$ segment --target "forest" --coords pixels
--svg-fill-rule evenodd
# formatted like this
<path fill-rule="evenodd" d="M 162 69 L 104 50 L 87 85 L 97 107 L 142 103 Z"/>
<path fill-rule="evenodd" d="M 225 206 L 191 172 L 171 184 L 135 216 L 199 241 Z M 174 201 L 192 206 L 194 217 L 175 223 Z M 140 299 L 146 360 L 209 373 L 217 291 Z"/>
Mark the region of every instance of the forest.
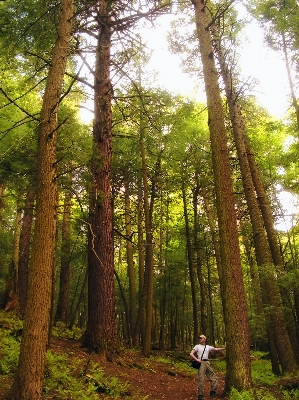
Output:
<path fill-rule="evenodd" d="M 256 392 L 254 360 L 267 358 L 271 377 L 293 379 L 292 392 L 280 398 L 299 398 L 299 230 L 297 209 L 283 203 L 283 194 L 288 194 L 296 204 L 299 194 L 298 176 L 299 90 L 299 5 L 297 0 L 131 0 L 29 0 L 1 0 L 0 5 L 0 311 L 0 383 L 6 382 L 5 400 L 38 400 L 44 398 L 116 398 L 125 394 L 106 397 L 78 394 L 46 395 L 45 381 L 49 376 L 49 363 L 55 364 L 51 351 L 58 336 L 71 338 L 105 364 L 114 357 L 119 360 L 136 352 L 147 364 L 157 352 L 187 359 L 200 334 L 205 334 L 213 347 L 226 347 L 223 356 L 223 393 L 233 399 L 274 399 Z M 251 76 L 243 76 L 239 62 L 241 52 L 247 51 L 244 31 L 254 21 L 262 29 L 265 45 L 284 61 L 289 104 L 282 116 L 272 115 L 258 100 L 259 83 Z M 186 97 L 157 84 L 157 72 L 148 68 L 152 53 L 146 41 L 166 15 L 170 25 L 164 26 L 170 51 L 178 57 L 182 70 L 194 80 L 194 93 Z M 81 115 L 93 116 L 87 123 Z"/>

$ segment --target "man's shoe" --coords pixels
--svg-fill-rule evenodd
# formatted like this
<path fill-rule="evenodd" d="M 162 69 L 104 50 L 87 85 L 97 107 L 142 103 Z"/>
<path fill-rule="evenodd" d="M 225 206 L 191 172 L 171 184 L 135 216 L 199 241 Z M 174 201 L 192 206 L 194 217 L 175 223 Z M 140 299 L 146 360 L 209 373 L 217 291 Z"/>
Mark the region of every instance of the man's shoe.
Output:
<path fill-rule="evenodd" d="M 210 393 L 210 397 L 216 397 L 216 392 L 215 391 L 211 391 Z"/>

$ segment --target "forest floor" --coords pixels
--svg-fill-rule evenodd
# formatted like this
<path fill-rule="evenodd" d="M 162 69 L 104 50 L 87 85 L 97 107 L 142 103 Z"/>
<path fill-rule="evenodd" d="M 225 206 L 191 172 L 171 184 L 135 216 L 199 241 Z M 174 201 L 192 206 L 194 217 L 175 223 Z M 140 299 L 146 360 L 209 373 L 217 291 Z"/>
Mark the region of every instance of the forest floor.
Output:
<path fill-rule="evenodd" d="M 158 361 L 159 357 L 146 358 L 139 352 L 126 350 L 115 359 L 109 361 L 104 357 L 93 353 L 92 355 L 88 354 L 85 349 L 81 348 L 79 342 L 66 341 L 55 339 L 52 346 L 61 349 L 64 353 L 68 348 L 68 351 L 74 351 L 87 359 L 91 356 L 94 362 L 98 363 L 104 371 L 107 377 L 116 377 L 121 381 L 125 383 L 129 383 L 128 388 L 124 394 L 127 397 L 134 397 L 142 399 L 153 400 L 171 399 L 172 400 L 197 400 L 197 371 L 190 367 L 190 371 L 183 371 L 175 367 L 175 363 L 168 363 Z M 218 398 L 224 399 L 224 375 L 217 373 L 219 379 Z M 206 379 L 205 386 L 205 397 L 209 399 L 210 386 Z M 98 398 L 105 399 L 110 399 L 111 397 L 101 394 Z M 164 353 L 160 356 L 166 358 Z"/>
<path fill-rule="evenodd" d="M 52 340 L 50 348 L 51 357 L 47 359 L 43 399 L 72 400 L 101 399 L 105 400 L 118 399 L 147 400 L 197 400 L 197 371 L 190 366 L 189 351 L 163 351 L 153 350 L 150 358 L 145 358 L 140 351 L 133 350 L 123 347 L 116 357 L 107 357 L 100 354 L 88 352 L 86 348 L 82 348 L 79 340 L 56 336 Z M 271 367 L 268 360 L 252 357 L 252 368 L 260 379 L 255 383 L 254 393 L 235 397 L 239 399 L 299 399 L 299 374 L 282 377 L 268 383 L 260 381 L 263 375 L 271 379 L 272 374 L 266 365 Z M 13 376 L 16 371 L 18 357 L 16 348 L 20 343 L 20 337 L 16 335 L 16 331 L 1 330 L 0 322 L 0 400 L 6 400 L 8 391 L 12 384 Z M 223 367 L 223 362 L 219 359 L 212 359 L 211 364 L 219 379 L 219 384 L 216 399 L 229 399 L 224 390 L 225 385 Z M 204 390 L 205 400 L 209 399 L 210 385 L 206 378 Z M 11 340 L 1 342 L 1 336 Z"/>
<path fill-rule="evenodd" d="M 75 340 L 57 338 L 53 338 L 51 346 L 52 351 L 56 353 L 71 354 L 84 361 L 85 369 L 82 373 L 91 381 L 93 378 L 89 371 L 89 365 L 97 363 L 104 372 L 108 380 L 117 378 L 119 382 L 123 382 L 124 388 L 121 398 L 130 398 L 146 400 L 160 400 L 164 399 L 179 400 L 197 400 L 197 371 L 188 366 L 188 354 L 186 354 L 186 368 L 179 368 L 174 361 L 172 353 L 159 353 L 154 351 L 153 357 L 146 358 L 139 352 L 126 349 L 114 359 L 110 360 L 96 353 L 89 354 L 86 349 L 82 348 L 79 342 Z M 218 398 L 225 399 L 224 392 L 224 375 L 216 372 L 219 379 Z M 7 389 L 12 382 L 2 380 L 0 384 L 0 400 L 4 400 Z M 104 393 L 98 393 L 98 399 L 114 399 L 117 397 Z M 204 393 L 208 400 L 210 388 L 209 383 L 206 379 Z M 54 394 L 48 393 L 45 398 L 60 399 Z M 169 362 L 165 363 L 161 359 L 169 358 Z M 101 387 L 98 392 L 102 392 Z"/>

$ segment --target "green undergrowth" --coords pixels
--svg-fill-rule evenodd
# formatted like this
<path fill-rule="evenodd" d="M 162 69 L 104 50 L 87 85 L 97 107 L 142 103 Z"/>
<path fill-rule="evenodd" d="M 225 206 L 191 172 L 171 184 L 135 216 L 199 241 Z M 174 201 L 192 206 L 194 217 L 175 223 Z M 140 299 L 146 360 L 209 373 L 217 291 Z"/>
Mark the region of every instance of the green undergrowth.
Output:
<path fill-rule="evenodd" d="M 44 399 L 70 399 L 79 400 L 104 398 L 115 399 L 126 397 L 136 400 L 146 400 L 147 396 L 143 397 L 137 395 L 133 396 L 129 391 L 129 383 L 120 382 L 117 377 L 106 377 L 105 372 L 97 362 L 86 354 L 84 357 L 75 351 L 68 351 L 61 348 L 59 352 L 53 348 L 47 352 L 44 385 Z M 239 391 L 232 389 L 228 398 L 232 400 L 284 400 L 299 399 L 299 374 L 288 375 L 277 377 L 272 373 L 270 361 L 265 353 L 252 352 L 251 370 L 254 388 L 250 390 Z M 0 312 L 0 387 L 6 391 L 10 387 L 17 368 L 22 330 L 22 322 L 14 313 Z M 133 350 L 123 350 L 123 361 L 130 366 L 153 372 L 158 368 L 157 363 L 165 363 L 165 369 L 169 374 L 186 376 L 198 372 L 190 367 L 189 351 L 154 352 L 149 359 L 142 359 L 142 363 L 137 365 Z M 68 329 L 62 324 L 58 324 L 53 330 L 53 335 L 65 339 L 78 340 L 83 333 L 78 329 Z M 226 365 L 224 359 L 215 359 L 211 360 L 213 368 L 217 374 L 225 374 Z M 129 358 L 133 354 L 132 360 Z"/>
<path fill-rule="evenodd" d="M 98 399 L 99 392 L 108 395 L 114 398 L 118 398 L 125 395 L 128 385 L 120 382 L 116 377 L 107 378 L 104 372 L 96 362 L 89 362 L 88 372 L 84 373 L 86 362 L 79 358 L 77 358 L 73 355 L 70 357 L 64 354 L 59 354 L 47 351 L 44 391 L 46 398 L 53 398 L 53 395 L 60 399 Z"/>
<path fill-rule="evenodd" d="M 273 374 L 270 361 L 266 354 L 262 352 L 252 352 L 251 372 L 253 383 L 253 389 L 240 392 L 234 389 L 231 390 L 229 400 L 273 400 L 284 399 L 288 400 L 295 399 L 299 399 L 299 373 L 293 374 L 288 374 L 278 377 Z"/>
<path fill-rule="evenodd" d="M 107 377 L 98 363 L 78 357 L 73 352 L 67 353 L 56 352 L 52 350 L 48 350 L 46 357 L 46 363 L 44 385 L 43 391 L 45 399 L 59 398 L 60 400 L 67 399 L 83 400 L 88 399 L 98 399 L 101 394 L 108 396 L 104 398 L 120 398 L 128 395 L 128 384 L 121 382 L 115 377 Z M 22 322 L 12 313 L 7 313 L 0 310 L 0 386 L 4 391 L 8 390 L 11 384 L 17 368 L 18 362 L 22 328 Z M 59 326 L 54 329 L 54 335 L 66 338 L 73 338 L 80 332 L 65 330 L 62 335 L 62 327 Z M 139 396 L 137 400 L 146 400 L 140 398 Z"/>

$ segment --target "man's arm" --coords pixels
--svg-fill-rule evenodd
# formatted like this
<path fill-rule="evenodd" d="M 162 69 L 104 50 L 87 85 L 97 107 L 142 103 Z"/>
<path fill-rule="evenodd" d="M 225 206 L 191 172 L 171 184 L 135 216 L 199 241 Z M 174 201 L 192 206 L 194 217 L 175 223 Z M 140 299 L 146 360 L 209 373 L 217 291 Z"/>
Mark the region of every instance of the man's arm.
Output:
<path fill-rule="evenodd" d="M 196 353 L 194 349 L 192 349 L 192 351 L 190 353 L 190 357 L 196 361 L 202 362 L 201 361 L 201 360 L 196 357 L 195 353 Z"/>
<path fill-rule="evenodd" d="M 227 348 L 223 347 L 216 348 L 214 346 L 213 351 L 219 351 L 224 350 Z"/>

